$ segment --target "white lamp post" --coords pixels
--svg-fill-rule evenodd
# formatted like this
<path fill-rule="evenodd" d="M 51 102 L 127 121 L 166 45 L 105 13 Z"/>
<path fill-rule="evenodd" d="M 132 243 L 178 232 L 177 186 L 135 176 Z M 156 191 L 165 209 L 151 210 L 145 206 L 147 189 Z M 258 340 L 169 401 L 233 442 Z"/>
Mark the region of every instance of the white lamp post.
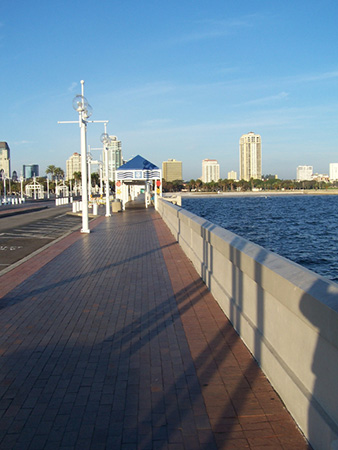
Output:
<path fill-rule="evenodd" d="M 81 167 L 82 189 L 82 226 L 81 233 L 90 233 L 89 225 L 88 220 L 88 196 L 87 173 L 87 127 L 88 119 L 92 113 L 92 109 L 87 100 L 84 96 L 84 82 L 85 81 L 81 80 L 81 95 L 77 95 L 73 100 L 73 108 L 78 112 L 79 116 L 78 122 L 70 121 L 60 121 L 57 123 L 78 123 L 81 131 Z M 92 123 L 98 123 L 96 122 L 104 123 L 109 121 L 89 121 Z"/>
<path fill-rule="evenodd" d="M 78 112 L 79 116 L 79 125 L 81 133 L 81 167 L 82 189 L 82 226 L 81 233 L 90 233 L 88 215 L 88 200 L 87 177 L 87 119 L 90 117 L 92 110 L 88 102 L 84 96 L 84 82 L 85 81 L 81 80 L 81 95 L 76 96 L 73 101 L 73 108 Z"/>
<path fill-rule="evenodd" d="M 99 166 L 100 184 L 100 189 L 99 191 L 101 197 L 103 194 L 102 180 L 103 176 L 102 161 L 96 160 L 91 160 L 91 164 L 95 164 Z M 102 148 L 94 148 L 90 147 L 90 151 L 102 151 Z M 109 121 L 105 122 L 103 123 L 109 123 L 107 122 Z"/>
<path fill-rule="evenodd" d="M 78 123 L 80 128 L 81 144 L 81 166 L 82 188 L 82 226 L 81 233 L 90 233 L 88 217 L 88 200 L 87 177 L 87 139 L 86 135 L 88 119 L 92 113 L 92 109 L 87 100 L 84 96 L 84 82 L 85 81 L 81 80 L 81 95 L 77 95 L 73 100 L 73 108 L 78 112 L 79 116 L 78 122 L 70 121 L 60 121 L 57 123 Z"/>
<path fill-rule="evenodd" d="M 105 179 L 106 199 L 106 212 L 105 216 L 107 217 L 111 216 L 110 212 L 109 199 L 109 184 L 108 163 L 108 146 L 110 145 L 111 141 L 106 131 L 106 122 L 105 125 L 105 131 L 101 136 L 101 142 L 103 143 L 105 155 Z"/>

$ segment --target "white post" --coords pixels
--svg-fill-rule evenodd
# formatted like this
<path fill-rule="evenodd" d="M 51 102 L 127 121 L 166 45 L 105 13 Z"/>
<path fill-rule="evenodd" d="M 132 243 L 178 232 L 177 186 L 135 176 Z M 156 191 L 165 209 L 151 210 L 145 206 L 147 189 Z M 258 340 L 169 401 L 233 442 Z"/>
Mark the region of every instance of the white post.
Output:
<path fill-rule="evenodd" d="M 4 200 L 5 204 L 7 202 L 6 195 L 6 179 L 5 175 L 3 180 L 4 188 Z"/>
<path fill-rule="evenodd" d="M 84 104 L 83 106 L 83 110 L 79 112 L 79 120 L 81 131 L 81 166 L 82 188 L 82 226 L 81 233 L 90 233 L 88 218 L 88 204 L 87 175 L 87 147 L 86 132 L 87 124 L 83 117 L 84 115 Z M 84 81 L 81 79 L 82 97 L 84 97 Z"/>
<path fill-rule="evenodd" d="M 91 192 L 91 163 L 90 156 L 88 153 L 88 202 L 90 202 Z"/>
<path fill-rule="evenodd" d="M 47 174 L 47 199 L 51 198 L 50 197 L 49 190 L 49 179 Z"/>
<path fill-rule="evenodd" d="M 106 212 L 105 216 L 110 218 L 111 214 L 110 212 L 109 195 L 109 182 L 108 163 L 108 143 L 105 138 L 103 143 L 104 147 L 105 155 L 105 179 L 106 199 Z M 105 133 L 107 139 L 110 139 L 108 138 L 106 128 L 107 130 L 107 125 L 108 124 L 104 123 Z"/>
<path fill-rule="evenodd" d="M 155 179 L 154 182 L 154 204 L 155 210 L 157 210 L 158 204 L 158 199 L 157 188 L 158 190 L 157 183 L 157 179 Z"/>
<path fill-rule="evenodd" d="M 102 183 L 103 175 L 103 168 L 101 163 L 99 167 L 100 179 L 100 190 L 99 192 L 101 197 L 103 194 L 103 181 Z"/>
<path fill-rule="evenodd" d="M 85 122 L 81 119 L 81 161 L 82 183 L 82 226 L 81 233 L 90 233 L 89 227 L 88 216 L 88 201 L 87 176 L 87 172 L 86 149 L 86 126 Z"/>

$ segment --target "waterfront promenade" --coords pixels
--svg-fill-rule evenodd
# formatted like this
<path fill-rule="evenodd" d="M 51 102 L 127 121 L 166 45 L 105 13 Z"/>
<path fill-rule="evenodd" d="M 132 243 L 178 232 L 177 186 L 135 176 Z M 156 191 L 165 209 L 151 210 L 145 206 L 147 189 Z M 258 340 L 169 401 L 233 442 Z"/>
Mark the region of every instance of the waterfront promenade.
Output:
<path fill-rule="evenodd" d="M 87 236 L 75 231 L 1 277 L 0 324 L 0 449 L 162 449 L 179 450 L 244 448 L 265 449 L 305 449 L 309 448 L 279 399 L 158 214 L 152 209 L 132 208 L 108 218 L 100 217 L 91 222 L 92 232 Z"/>

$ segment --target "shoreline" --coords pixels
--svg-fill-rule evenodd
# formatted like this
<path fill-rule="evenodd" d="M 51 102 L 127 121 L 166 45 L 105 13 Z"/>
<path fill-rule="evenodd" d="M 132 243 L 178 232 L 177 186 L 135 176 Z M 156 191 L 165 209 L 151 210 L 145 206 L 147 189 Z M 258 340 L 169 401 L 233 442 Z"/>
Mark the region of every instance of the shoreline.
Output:
<path fill-rule="evenodd" d="M 269 196 L 302 195 L 312 195 L 316 196 L 321 195 L 338 195 L 338 189 L 334 189 L 330 190 L 306 190 L 284 191 L 250 191 L 218 192 L 181 192 L 171 192 L 163 193 L 163 197 L 167 198 L 180 196 L 181 197 L 227 197 L 252 196 L 265 197 Z"/>

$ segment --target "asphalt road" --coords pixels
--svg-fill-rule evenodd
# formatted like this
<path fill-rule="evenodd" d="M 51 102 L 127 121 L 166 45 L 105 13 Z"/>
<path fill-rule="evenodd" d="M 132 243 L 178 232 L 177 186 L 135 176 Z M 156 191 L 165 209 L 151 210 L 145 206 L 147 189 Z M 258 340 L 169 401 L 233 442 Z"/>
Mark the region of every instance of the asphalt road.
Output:
<path fill-rule="evenodd" d="M 71 206 L 50 207 L 37 211 L 5 217 L 1 216 L 5 211 L 0 212 L 0 271 L 6 268 L 61 236 L 81 227 L 81 217 L 69 214 L 71 211 Z M 41 205 L 33 205 L 36 207 Z"/>

